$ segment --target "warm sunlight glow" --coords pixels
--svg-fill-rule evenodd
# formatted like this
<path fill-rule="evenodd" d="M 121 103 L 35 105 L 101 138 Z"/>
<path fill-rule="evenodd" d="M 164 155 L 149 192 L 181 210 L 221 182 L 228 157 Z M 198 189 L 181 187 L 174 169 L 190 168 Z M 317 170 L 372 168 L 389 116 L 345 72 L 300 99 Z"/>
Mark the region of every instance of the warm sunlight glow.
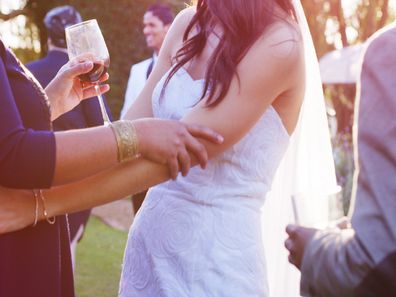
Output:
<path fill-rule="evenodd" d="M 38 40 L 23 39 L 18 36 L 26 30 L 26 18 L 23 14 L 10 20 L 5 22 L 0 20 L 0 36 L 6 45 L 15 48 L 30 48 L 33 46 L 34 51 L 39 52 L 40 50 L 40 44 Z M 2 13 L 6 14 L 11 11 L 20 9 L 24 5 L 25 1 L 19 0 L 20 1 L 10 0 L 0 0 L 0 9 Z"/>
<path fill-rule="evenodd" d="M 342 3 L 344 10 L 345 15 L 348 16 L 352 15 L 355 11 L 357 6 L 361 0 L 342 0 Z M 396 0 L 390 0 L 389 3 L 392 8 L 392 9 L 396 9 Z"/>

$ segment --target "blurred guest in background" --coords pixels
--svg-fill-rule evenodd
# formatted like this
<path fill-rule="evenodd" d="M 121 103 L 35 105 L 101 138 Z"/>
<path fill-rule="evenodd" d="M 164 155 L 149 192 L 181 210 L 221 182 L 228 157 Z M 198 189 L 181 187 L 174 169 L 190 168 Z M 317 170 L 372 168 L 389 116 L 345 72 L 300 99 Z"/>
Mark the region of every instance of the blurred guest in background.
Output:
<path fill-rule="evenodd" d="M 153 51 L 153 54 L 151 58 L 144 60 L 136 64 L 132 65 L 128 82 L 123 108 L 122 108 L 120 117 L 122 118 L 142 90 L 148 77 L 150 74 L 157 59 L 158 55 L 166 34 L 174 18 L 174 15 L 170 7 L 164 4 L 155 4 L 150 6 L 144 15 L 143 20 L 143 32 L 145 36 L 147 47 Z"/>
<path fill-rule="evenodd" d="M 131 67 L 123 108 L 122 108 L 120 117 L 123 117 L 144 87 L 146 81 L 152 70 L 154 65 L 157 60 L 158 54 L 163 43 L 166 34 L 174 18 L 174 14 L 169 6 L 164 4 L 153 4 L 146 11 L 143 18 L 143 32 L 145 36 L 147 47 L 153 51 L 152 57 L 135 64 Z M 144 192 L 134 195 L 132 201 L 134 214 L 136 213 L 140 207 L 144 199 L 146 192 Z"/>

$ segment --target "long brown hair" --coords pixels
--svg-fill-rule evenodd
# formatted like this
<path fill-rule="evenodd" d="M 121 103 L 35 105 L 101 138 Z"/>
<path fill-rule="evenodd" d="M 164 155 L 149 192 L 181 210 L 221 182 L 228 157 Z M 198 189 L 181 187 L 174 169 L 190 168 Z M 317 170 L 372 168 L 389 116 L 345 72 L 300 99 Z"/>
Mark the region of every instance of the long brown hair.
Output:
<path fill-rule="evenodd" d="M 169 74 L 164 85 L 163 92 L 173 75 L 189 61 L 195 57 L 200 55 L 205 47 L 208 37 L 213 31 L 213 23 L 219 24 L 224 33 L 219 37 L 219 42 L 208 62 L 208 66 L 205 75 L 205 83 L 201 101 L 208 93 L 207 106 L 216 106 L 226 95 L 230 86 L 233 76 L 237 74 L 236 70 L 237 66 L 246 54 L 249 49 L 267 28 L 277 19 L 281 19 L 285 18 L 275 13 L 275 6 L 277 5 L 285 12 L 296 19 L 294 10 L 291 0 L 198 0 L 196 13 L 185 30 L 183 38 L 183 45 L 178 51 L 175 58 L 176 62 Z M 198 28 L 198 33 L 190 38 L 189 35 L 194 28 Z"/>

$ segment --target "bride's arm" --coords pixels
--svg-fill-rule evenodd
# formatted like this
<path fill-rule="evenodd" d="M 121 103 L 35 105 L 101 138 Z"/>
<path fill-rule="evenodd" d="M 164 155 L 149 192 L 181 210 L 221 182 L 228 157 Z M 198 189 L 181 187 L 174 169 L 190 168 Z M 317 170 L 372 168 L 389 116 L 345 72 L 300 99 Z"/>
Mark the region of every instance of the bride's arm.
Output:
<path fill-rule="evenodd" d="M 238 78 L 234 76 L 227 94 L 219 104 L 212 108 L 206 107 L 204 99 L 182 119 L 186 123 L 198 123 L 217 130 L 224 138 L 224 143 L 216 147 L 204 141 L 210 158 L 223 152 L 228 148 L 238 142 L 254 126 L 270 105 L 275 107 L 288 133 L 292 133 L 296 125 L 305 89 L 304 72 L 304 62 L 302 46 L 296 35 L 295 29 L 286 24 L 281 24 L 271 30 L 254 43 L 237 67 Z"/>
<path fill-rule="evenodd" d="M 302 47 L 297 28 L 290 24 L 284 23 L 276 23 L 261 37 L 255 42 L 238 66 L 237 71 L 240 78 L 234 77 L 227 95 L 220 104 L 213 108 L 206 108 L 204 99 L 181 121 L 188 123 L 195 123 L 210 127 L 224 136 L 225 141 L 222 145 L 216 146 L 205 142 L 206 147 L 209 151 L 210 156 L 220 153 L 235 143 L 245 135 L 257 121 L 267 108 L 272 104 L 276 107 L 288 131 L 292 132 L 296 123 L 304 91 L 304 68 Z M 182 44 L 182 37 L 187 26 L 195 12 L 195 8 L 191 7 L 181 12 L 176 18 L 167 34 L 156 65 L 143 90 L 124 118 L 135 119 L 145 112 L 151 114 L 151 95 L 156 84 L 171 66 L 172 59 Z"/>

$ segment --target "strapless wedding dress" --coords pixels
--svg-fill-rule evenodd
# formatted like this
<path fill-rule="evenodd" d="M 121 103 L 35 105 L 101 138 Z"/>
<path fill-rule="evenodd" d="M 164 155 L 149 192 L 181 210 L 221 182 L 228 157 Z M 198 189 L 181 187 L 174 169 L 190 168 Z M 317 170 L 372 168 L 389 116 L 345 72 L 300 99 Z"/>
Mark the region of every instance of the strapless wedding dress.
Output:
<path fill-rule="evenodd" d="M 266 264 L 261 235 L 261 209 L 277 168 L 288 146 L 289 137 L 277 112 L 270 106 L 251 130 L 236 144 L 209 162 L 207 167 L 204 171 L 197 166 L 191 169 L 187 177 L 178 176 L 177 181 L 170 181 L 151 188 L 131 227 L 125 252 L 119 295 L 123 297 L 251 297 L 268 297 L 268 290 Z M 153 93 L 152 104 L 155 117 L 169 119 L 181 119 L 198 102 L 203 90 L 204 80 L 194 80 L 185 69 L 181 68 L 170 81 L 162 98 L 160 95 L 166 76 L 158 83 Z M 239 118 L 229 118 L 225 115 L 223 121 L 237 122 Z"/>

